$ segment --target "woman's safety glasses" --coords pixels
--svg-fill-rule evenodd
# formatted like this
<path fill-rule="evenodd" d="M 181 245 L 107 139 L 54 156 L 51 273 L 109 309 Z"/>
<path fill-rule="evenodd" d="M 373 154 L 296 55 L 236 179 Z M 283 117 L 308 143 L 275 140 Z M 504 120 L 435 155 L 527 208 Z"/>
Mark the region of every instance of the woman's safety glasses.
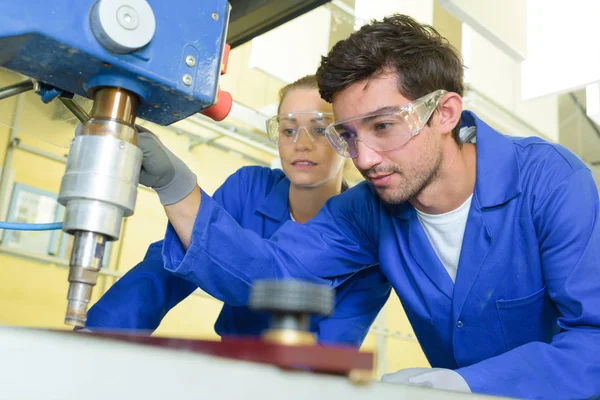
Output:
<path fill-rule="evenodd" d="M 421 131 L 437 107 L 440 100 L 447 92 L 443 90 L 438 90 L 402 106 L 387 107 L 382 110 L 342 120 L 329 125 L 326 129 L 326 135 L 333 148 L 341 155 L 348 158 L 354 158 L 358 156 L 358 141 L 362 142 L 374 151 L 381 152 L 390 151 L 401 147 Z"/>
<path fill-rule="evenodd" d="M 266 125 L 268 135 L 270 140 L 276 143 L 281 147 L 296 144 L 299 138 L 301 132 L 303 129 L 311 141 L 327 141 L 325 133 L 326 128 L 334 122 L 333 114 L 314 111 L 307 111 L 303 112 L 296 112 L 281 114 L 268 119 Z"/>

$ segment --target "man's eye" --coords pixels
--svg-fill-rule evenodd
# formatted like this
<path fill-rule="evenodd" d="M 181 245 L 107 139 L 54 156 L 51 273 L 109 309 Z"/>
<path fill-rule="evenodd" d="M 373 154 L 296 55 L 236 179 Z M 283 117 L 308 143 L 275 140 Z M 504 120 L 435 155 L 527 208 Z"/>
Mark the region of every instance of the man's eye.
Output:
<path fill-rule="evenodd" d="M 375 122 L 374 129 L 377 133 L 378 132 L 384 131 L 390 129 L 393 125 L 393 123 L 389 122 L 377 122 L 376 124 Z"/>
<path fill-rule="evenodd" d="M 344 131 L 344 132 L 339 133 L 339 135 L 342 139 L 347 140 L 349 140 L 355 137 L 356 135 L 352 132 L 348 131 Z"/>

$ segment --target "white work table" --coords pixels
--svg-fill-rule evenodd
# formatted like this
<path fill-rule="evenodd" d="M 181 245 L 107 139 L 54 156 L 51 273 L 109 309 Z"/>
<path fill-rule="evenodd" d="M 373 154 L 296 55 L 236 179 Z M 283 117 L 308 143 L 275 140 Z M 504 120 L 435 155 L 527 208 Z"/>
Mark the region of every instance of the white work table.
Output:
<path fill-rule="evenodd" d="M 374 382 L 362 385 L 354 385 L 345 377 L 294 371 L 285 371 L 273 366 L 229 359 L 179 350 L 116 341 L 90 335 L 67 334 L 59 332 L 0 326 L 0 399 L 72 399 L 76 400 L 109 399 L 167 399 L 171 400 L 198 399 L 254 399 L 301 400 L 334 399 L 415 400 L 494 399 L 495 397 L 464 394 L 418 387 Z"/>

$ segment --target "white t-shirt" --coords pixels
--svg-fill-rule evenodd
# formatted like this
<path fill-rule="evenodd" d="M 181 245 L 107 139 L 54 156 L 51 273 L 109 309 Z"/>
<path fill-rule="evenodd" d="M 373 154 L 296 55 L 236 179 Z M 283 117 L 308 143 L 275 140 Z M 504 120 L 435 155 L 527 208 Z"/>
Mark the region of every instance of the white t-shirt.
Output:
<path fill-rule="evenodd" d="M 450 276 L 453 282 L 455 282 L 461 249 L 468 215 L 472 199 L 472 194 L 463 204 L 456 209 L 443 214 L 427 214 L 417 210 L 417 216 L 434 250 Z"/>
<path fill-rule="evenodd" d="M 455 282 L 462 244 L 468 216 L 472 199 L 472 194 L 460 207 L 447 213 L 443 214 L 434 215 L 423 213 L 416 209 L 417 215 L 422 226 L 434 250 L 450 276 L 453 282 Z M 476 128 L 472 126 L 470 127 L 464 127 L 460 129 L 460 138 L 462 142 L 476 143 Z"/>

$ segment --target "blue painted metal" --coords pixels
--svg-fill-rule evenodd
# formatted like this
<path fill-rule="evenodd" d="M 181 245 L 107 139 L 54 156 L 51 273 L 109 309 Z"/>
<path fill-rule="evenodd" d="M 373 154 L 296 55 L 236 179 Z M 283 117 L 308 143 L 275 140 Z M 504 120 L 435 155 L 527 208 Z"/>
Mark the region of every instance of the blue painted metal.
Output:
<path fill-rule="evenodd" d="M 215 102 L 223 48 L 228 20 L 229 6 L 226 0 L 147 0 L 154 12 L 156 20 L 156 31 L 153 39 L 147 46 L 131 54 L 121 55 L 110 53 L 97 42 L 90 28 L 89 15 L 95 0 L 1 0 L 0 5 L 0 65 L 66 91 L 88 97 L 92 95 L 95 88 L 102 86 L 120 87 L 134 92 L 140 96 L 139 117 L 163 125 L 175 122 L 210 106 Z M 186 65 L 185 57 L 192 54 L 196 59 L 196 64 L 193 68 Z M 193 84 L 187 87 L 181 79 L 185 73 L 193 77 Z M 213 18 L 213 13 L 218 14 L 219 18 Z"/>

